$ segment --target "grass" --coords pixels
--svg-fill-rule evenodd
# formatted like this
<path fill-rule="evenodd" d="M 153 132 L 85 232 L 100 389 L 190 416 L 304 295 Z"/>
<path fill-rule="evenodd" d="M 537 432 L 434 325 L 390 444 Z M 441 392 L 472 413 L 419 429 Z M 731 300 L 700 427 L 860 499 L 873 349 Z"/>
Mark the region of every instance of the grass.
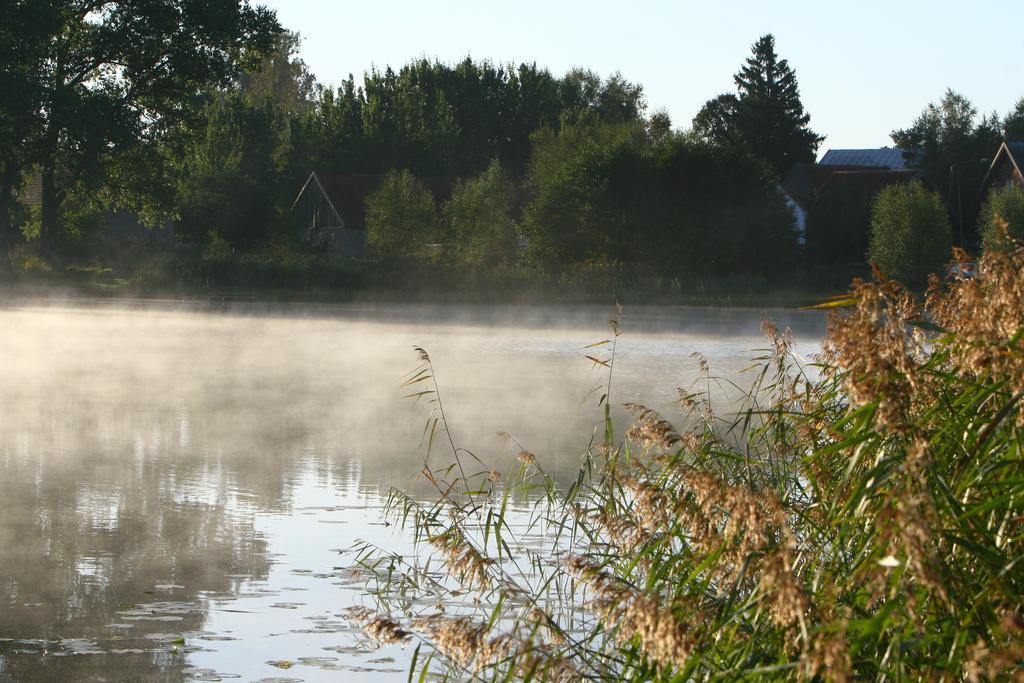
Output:
<path fill-rule="evenodd" d="M 536 303 L 602 303 L 614 298 L 628 304 L 736 307 L 799 307 L 843 289 L 839 284 L 847 281 L 830 272 L 812 271 L 761 276 L 713 276 L 686 274 L 670 277 L 586 263 L 554 274 L 524 267 L 459 268 L 425 259 L 344 259 L 280 249 L 268 252 L 206 256 L 196 253 L 156 253 L 131 249 L 111 256 L 108 263 L 89 262 L 58 269 L 40 267 L 33 259 L 23 259 L 15 272 L 0 276 L 7 289 L 41 296 L 56 288 L 69 295 L 123 297 L 194 298 L 214 295 L 269 302 L 365 302 L 517 304 Z"/>
<path fill-rule="evenodd" d="M 792 355 L 788 336 L 766 323 L 766 348 L 754 361 L 749 391 L 735 415 L 719 416 L 711 411 L 709 393 L 718 381 L 707 370 L 701 392 L 680 394 L 678 427 L 644 406 L 628 406 L 636 420 L 626 434 L 616 434 L 610 416 L 618 325 L 587 354 L 606 375 L 602 428 L 583 454 L 576 480 L 560 484 L 544 472 L 543 458 L 519 448 L 518 470 L 506 476 L 483 470 L 471 453 L 451 441 L 429 355 L 420 350 L 420 366 L 407 380 L 411 395 L 431 408 L 423 475 L 438 491 L 433 503 L 422 503 L 394 489 L 387 510 L 418 542 L 415 555 L 397 558 L 367 542 L 355 548 L 356 563 L 366 574 L 373 607 L 352 614 L 380 642 L 416 642 L 411 676 L 499 680 L 1020 680 L 1024 673 L 1024 480 L 1021 455 L 1024 444 L 1024 250 L 984 256 L 977 279 L 933 285 L 923 301 L 894 281 L 853 282 L 847 309 L 833 310 L 822 356 L 809 366 Z M 512 502 L 525 497 L 535 502 L 527 513 L 514 513 Z"/>

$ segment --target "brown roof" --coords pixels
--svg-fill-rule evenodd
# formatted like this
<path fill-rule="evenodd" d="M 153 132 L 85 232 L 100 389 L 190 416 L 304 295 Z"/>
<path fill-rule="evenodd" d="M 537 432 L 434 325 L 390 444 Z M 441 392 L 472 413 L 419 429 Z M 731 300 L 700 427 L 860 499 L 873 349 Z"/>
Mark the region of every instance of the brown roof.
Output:
<path fill-rule="evenodd" d="M 314 185 L 318 185 L 339 215 L 347 228 L 365 229 L 366 199 L 382 185 L 387 176 L 382 174 L 334 173 L 313 171 L 296 200 L 296 204 L 307 189 Z M 451 197 L 456 184 L 452 178 L 429 176 L 416 176 L 418 180 L 431 192 L 438 206 Z"/>
<path fill-rule="evenodd" d="M 840 172 L 863 171 L 878 170 L 868 166 L 832 165 L 822 165 L 810 163 L 798 163 L 791 170 L 781 184 L 784 191 L 796 202 L 806 209 L 814 200 L 817 195 L 834 174 Z"/>
<path fill-rule="evenodd" d="M 846 192 L 859 191 L 872 195 L 889 186 L 921 179 L 921 172 L 913 169 L 900 170 L 840 171 L 833 174 L 820 189 L 818 193 L 833 192 Z"/>
<path fill-rule="evenodd" d="M 922 178 L 921 172 L 913 169 L 897 170 L 882 169 L 869 166 L 851 166 L 808 164 L 796 164 L 781 185 L 783 190 L 796 202 L 806 209 L 824 192 L 865 192 L 873 194 L 887 186 Z"/>

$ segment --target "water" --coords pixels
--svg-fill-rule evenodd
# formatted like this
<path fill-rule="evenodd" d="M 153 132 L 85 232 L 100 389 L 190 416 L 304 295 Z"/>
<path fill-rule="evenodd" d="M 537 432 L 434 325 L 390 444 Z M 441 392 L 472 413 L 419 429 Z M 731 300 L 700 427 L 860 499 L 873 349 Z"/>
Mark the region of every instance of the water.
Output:
<path fill-rule="evenodd" d="M 408 538 L 383 522 L 379 511 L 390 485 L 426 498 L 431 492 L 418 477 L 427 407 L 402 398 L 401 380 L 417 365 L 413 344 L 430 351 L 455 440 L 499 472 L 514 467 L 514 453 L 495 433 L 506 430 L 535 453 L 550 473 L 570 477 L 599 420 L 596 388 L 605 377 L 582 348 L 609 336 L 604 308 L 364 307 L 208 310 L 188 307 L 25 305 L 0 310 L 0 681 L 245 680 L 405 680 L 410 651 L 398 646 L 376 648 L 344 619 L 342 609 L 365 602 L 360 583 L 346 568 L 351 558 L 338 553 L 363 538 L 399 553 L 409 551 Z M 677 388 L 690 386 L 699 376 L 694 351 L 708 357 L 713 373 L 742 383 L 754 349 L 763 347 L 757 310 L 652 309 L 626 312 L 616 360 L 612 403 L 640 402 L 674 417 Z M 824 326 L 816 314 L 774 313 L 777 323 L 794 328 L 800 354 L 814 354 Z"/>

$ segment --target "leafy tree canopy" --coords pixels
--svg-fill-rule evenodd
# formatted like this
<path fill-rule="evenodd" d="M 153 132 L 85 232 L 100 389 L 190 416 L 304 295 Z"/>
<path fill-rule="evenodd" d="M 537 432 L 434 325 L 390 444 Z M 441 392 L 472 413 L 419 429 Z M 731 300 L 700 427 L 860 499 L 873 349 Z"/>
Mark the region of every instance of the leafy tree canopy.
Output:
<path fill-rule="evenodd" d="M 499 162 L 493 161 L 484 172 L 477 177 L 457 186 L 452 197 L 445 205 L 443 211 L 448 230 L 447 248 L 458 261 L 472 266 L 491 266 L 501 264 L 513 264 L 516 258 L 517 244 L 516 224 L 512 216 L 516 195 L 515 185 L 502 169 Z"/>
<path fill-rule="evenodd" d="M 930 103 L 908 128 L 894 131 L 890 136 L 897 147 L 922 152 L 915 157 L 930 181 L 943 197 L 957 232 L 957 237 L 962 246 L 975 246 L 977 239 L 974 226 L 980 206 L 979 187 L 1001 140 L 1001 124 L 998 115 L 980 116 L 971 101 L 961 94 L 949 89 L 938 103 Z"/>
<path fill-rule="evenodd" d="M 421 252 L 427 244 L 436 242 L 438 237 L 438 216 L 434 198 L 430 191 L 407 170 L 389 173 L 380 188 L 366 199 L 366 228 L 368 245 L 380 255 L 389 256 L 413 255 Z"/>
<path fill-rule="evenodd" d="M 595 126 L 569 126 L 556 133 L 545 129 L 535 134 L 528 184 L 533 198 L 525 208 L 524 227 L 530 240 L 529 255 L 534 262 L 557 269 L 565 264 L 623 262 L 652 272 L 690 277 L 711 273 L 773 273 L 792 261 L 796 248 L 790 215 L 763 162 L 742 147 L 714 145 L 690 135 L 651 136 L 639 123 Z"/>
<path fill-rule="evenodd" d="M 616 74 L 604 79 L 590 70 L 572 70 L 560 79 L 534 64 L 498 65 L 466 59 L 454 65 L 421 59 L 397 69 L 373 70 L 364 75 L 364 87 L 358 87 L 351 76 L 334 92 L 325 92 L 318 107 L 326 144 L 319 167 L 343 171 L 382 172 L 390 168 L 408 168 L 417 174 L 469 177 L 479 174 L 496 158 L 512 176 L 522 176 L 529 156 L 529 135 L 541 128 L 557 129 L 576 122 L 620 122 L 641 120 L 644 110 L 643 89 Z"/>
<path fill-rule="evenodd" d="M 929 274 L 938 272 L 949 257 L 952 245 L 952 228 L 940 196 L 918 181 L 904 185 L 894 185 L 882 190 L 875 199 L 872 210 L 870 240 L 868 257 L 886 276 L 914 285 L 924 284 Z"/>
<path fill-rule="evenodd" d="M 983 247 L 987 251 L 992 249 L 1009 250 L 1024 243 L 1024 190 L 1014 187 L 995 188 L 988 196 L 981 210 L 980 223 Z"/>
<path fill-rule="evenodd" d="M 88 0 L 63 0 L 26 4 L 27 20 L 35 26 L 40 38 L 29 85 L 39 96 L 40 105 L 33 113 L 35 128 L 29 144 L 42 176 L 41 247 L 47 252 L 55 252 L 60 204 L 77 185 L 93 183 L 107 175 L 101 169 L 116 160 L 118 151 L 153 142 L 193 110 L 189 105 L 212 87 L 226 84 L 247 58 L 266 52 L 280 29 L 273 12 L 262 7 L 251 7 L 246 0 L 123 0 L 99 3 Z"/>

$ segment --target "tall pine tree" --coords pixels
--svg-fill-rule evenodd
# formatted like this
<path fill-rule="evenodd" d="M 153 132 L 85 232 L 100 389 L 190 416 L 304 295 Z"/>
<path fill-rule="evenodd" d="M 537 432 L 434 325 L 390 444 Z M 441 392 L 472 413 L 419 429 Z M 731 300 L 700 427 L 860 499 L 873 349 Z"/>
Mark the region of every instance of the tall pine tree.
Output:
<path fill-rule="evenodd" d="M 810 116 L 805 112 L 801 102 L 795 73 L 785 59 L 780 60 L 775 50 L 775 39 L 771 34 L 761 37 L 752 47 L 752 54 L 734 77 L 737 95 L 721 95 L 707 102 L 693 121 L 694 131 L 705 138 L 716 143 L 739 142 L 746 144 L 757 154 L 765 159 L 781 178 L 797 163 L 814 161 L 817 148 L 823 138 L 808 127 Z"/>

